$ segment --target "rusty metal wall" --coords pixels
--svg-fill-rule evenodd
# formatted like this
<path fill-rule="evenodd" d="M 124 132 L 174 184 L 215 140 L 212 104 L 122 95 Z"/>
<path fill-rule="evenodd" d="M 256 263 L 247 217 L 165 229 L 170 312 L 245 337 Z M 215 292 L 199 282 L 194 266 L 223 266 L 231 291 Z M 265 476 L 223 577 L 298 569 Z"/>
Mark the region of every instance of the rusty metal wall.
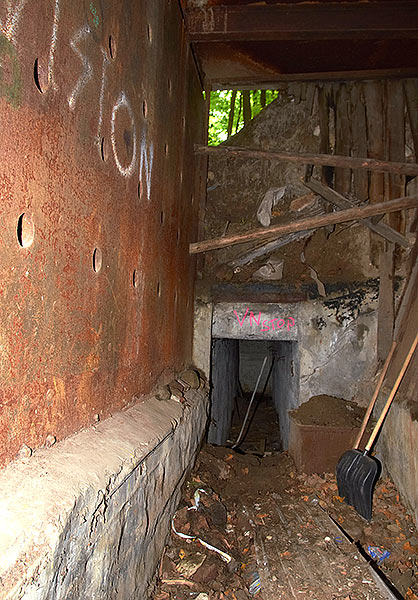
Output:
<path fill-rule="evenodd" d="M 186 38 L 177 0 L 146 0 L 110 2 L 103 0 L 12 0 L 0 2 L 0 441 L 0 465 L 12 459 L 24 444 L 36 449 L 51 435 L 61 438 L 127 405 L 135 395 L 147 394 L 165 368 L 181 369 L 191 358 L 194 261 L 188 256 L 188 243 L 196 238 L 200 163 L 193 157 L 192 144 L 202 139 L 204 110 L 199 81 Z"/>

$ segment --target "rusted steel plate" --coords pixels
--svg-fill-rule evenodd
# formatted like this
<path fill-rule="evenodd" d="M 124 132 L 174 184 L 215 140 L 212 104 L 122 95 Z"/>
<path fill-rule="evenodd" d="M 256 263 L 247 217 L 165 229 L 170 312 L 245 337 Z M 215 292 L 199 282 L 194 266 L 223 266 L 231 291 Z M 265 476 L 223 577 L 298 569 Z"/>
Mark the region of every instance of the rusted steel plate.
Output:
<path fill-rule="evenodd" d="M 418 38 L 418 6 L 410 1 L 399 0 L 395 3 L 389 0 L 375 1 L 370 3 L 359 2 L 355 3 L 337 2 L 311 2 L 299 3 L 279 2 L 272 5 L 221 6 L 190 8 L 186 10 L 187 33 L 192 41 L 236 41 L 294 39 L 292 40 L 361 39 L 381 40 L 388 38 L 397 39 Z"/>
<path fill-rule="evenodd" d="M 103 0 L 13 0 L 0 4 L 0 119 L 1 125 L 0 212 L 0 465 L 14 457 L 23 443 L 35 449 L 51 434 L 59 439 L 127 405 L 135 397 L 148 392 L 165 369 L 179 369 L 190 360 L 194 261 L 188 257 L 188 245 L 197 235 L 196 168 L 203 159 L 193 156 L 193 143 L 202 140 L 203 101 L 196 70 L 188 48 L 178 3 L 173 0 L 107 3 Z"/>

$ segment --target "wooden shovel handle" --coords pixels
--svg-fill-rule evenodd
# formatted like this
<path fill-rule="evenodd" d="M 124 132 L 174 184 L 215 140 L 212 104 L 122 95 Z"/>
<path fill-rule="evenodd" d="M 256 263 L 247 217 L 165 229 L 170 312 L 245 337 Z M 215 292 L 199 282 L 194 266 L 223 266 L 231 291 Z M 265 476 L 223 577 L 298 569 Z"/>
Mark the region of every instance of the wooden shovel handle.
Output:
<path fill-rule="evenodd" d="M 409 351 L 403 363 L 402 367 L 394 384 L 384 408 L 378 420 L 366 446 L 364 451 L 368 452 L 372 446 L 389 409 L 393 399 L 396 393 L 405 372 L 409 364 L 416 347 L 418 343 L 418 333 L 417 333 Z"/>
<path fill-rule="evenodd" d="M 376 388 L 367 410 L 363 420 L 361 428 L 359 433 L 354 444 L 353 449 L 357 449 L 359 446 L 368 422 L 376 401 L 378 395 L 382 385 L 389 365 L 395 349 L 397 344 L 394 340 L 386 359 L 381 373 L 378 380 Z"/>

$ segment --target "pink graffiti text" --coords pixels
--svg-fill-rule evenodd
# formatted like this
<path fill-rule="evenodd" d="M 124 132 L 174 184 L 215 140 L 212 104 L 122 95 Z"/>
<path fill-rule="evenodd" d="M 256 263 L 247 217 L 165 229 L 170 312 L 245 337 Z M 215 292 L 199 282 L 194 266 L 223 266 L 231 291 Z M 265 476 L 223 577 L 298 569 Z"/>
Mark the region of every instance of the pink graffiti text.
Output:
<path fill-rule="evenodd" d="M 261 312 L 259 312 L 258 319 L 251 310 L 249 314 L 249 319 L 250 325 L 256 324 L 260 329 L 261 331 L 266 332 L 270 330 L 280 330 L 286 326 L 287 330 L 289 331 L 291 327 L 295 327 L 295 321 L 293 317 L 287 317 L 286 320 L 282 318 L 274 318 L 270 320 L 264 319 L 261 322 Z M 236 310 L 233 311 L 235 314 L 239 323 L 240 327 L 243 327 L 244 322 L 248 314 L 249 309 L 247 308 L 244 315 L 241 320 Z"/>

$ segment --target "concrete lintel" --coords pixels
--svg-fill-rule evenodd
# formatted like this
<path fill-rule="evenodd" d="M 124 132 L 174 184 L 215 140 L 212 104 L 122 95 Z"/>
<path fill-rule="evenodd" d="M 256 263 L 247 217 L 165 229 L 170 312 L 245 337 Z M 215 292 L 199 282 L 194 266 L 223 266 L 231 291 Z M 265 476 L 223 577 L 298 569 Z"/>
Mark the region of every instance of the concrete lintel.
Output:
<path fill-rule="evenodd" d="M 222 338 L 285 341 L 298 339 L 298 304 L 267 304 L 219 303 L 214 305 L 212 332 L 213 337 Z M 268 328 L 267 332 L 262 330 Z M 274 323 L 269 323 L 272 319 Z"/>

